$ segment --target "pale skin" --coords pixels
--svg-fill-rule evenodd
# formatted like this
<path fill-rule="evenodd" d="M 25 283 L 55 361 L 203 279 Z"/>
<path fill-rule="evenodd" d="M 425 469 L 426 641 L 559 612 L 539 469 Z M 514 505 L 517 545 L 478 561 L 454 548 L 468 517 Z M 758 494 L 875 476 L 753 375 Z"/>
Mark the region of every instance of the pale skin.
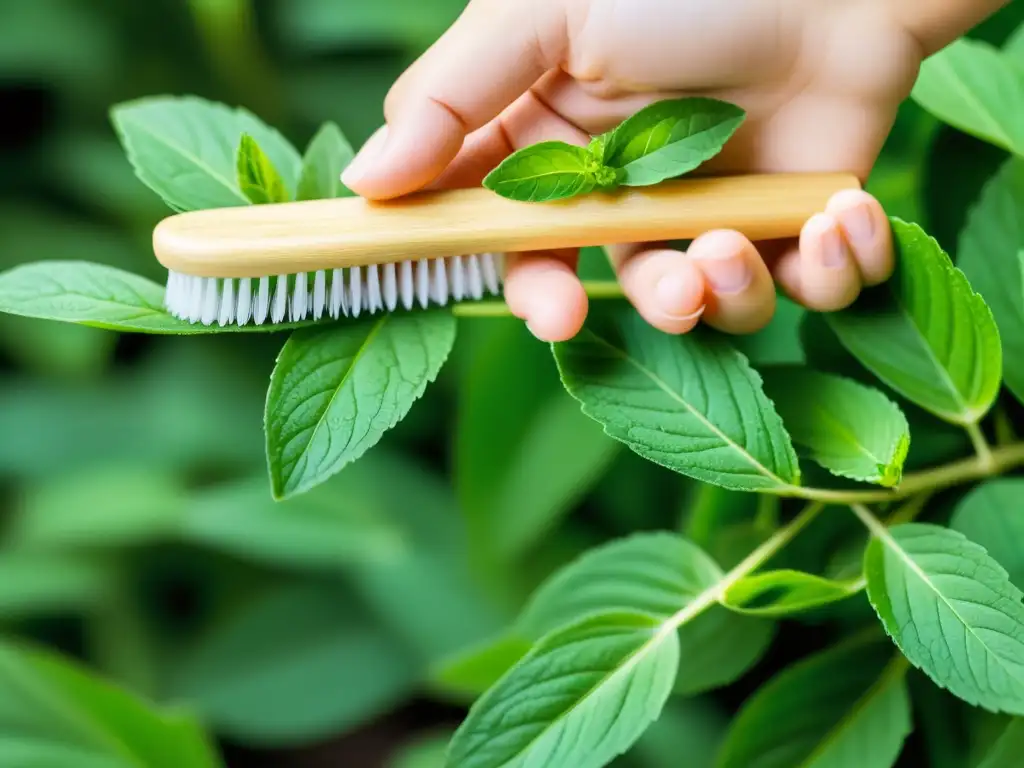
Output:
<path fill-rule="evenodd" d="M 583 145 L 650 102 L 699 94 L 734 102 L 748 111 L 747 121 L 726 148 L 702 172 L 771 172 L 844 171 L 866 179 L 892 126 L 898 106 L 909 94 L 922 62 L 1010 0 L 472 0 L 460 18 L 395 84 L 385 102 L 386 125 L 370 140 L 342 178 L 351 189 L 369 199 L 390 199 L 425 188 L 474 186 L 511 151 L 551 138 Z M 624 292 L 647 322 L 668 333 L 685 333 L 701 322 L 728 333 L 749 333 L 764 327 L 775 313 L 775 283 L 796 302 L 816 311 L 835 311 L 850 305 L 865 287 L 885 282 L 895 266 L 890 231 L 881 205 L 864 191 L 845 191 L 834 196 L 820 213 L 809 219 L 797 241 L 752 243 L 736 231 L 711 231 L 695 239 L 685 252 L 650 243 L 608 249 Z M 581 329 L 588 310 L 587 296 L 575 272 L 576 251 L 509 255 L 504 296 L 511 310 L 542 341 L 563 341 Z"/>

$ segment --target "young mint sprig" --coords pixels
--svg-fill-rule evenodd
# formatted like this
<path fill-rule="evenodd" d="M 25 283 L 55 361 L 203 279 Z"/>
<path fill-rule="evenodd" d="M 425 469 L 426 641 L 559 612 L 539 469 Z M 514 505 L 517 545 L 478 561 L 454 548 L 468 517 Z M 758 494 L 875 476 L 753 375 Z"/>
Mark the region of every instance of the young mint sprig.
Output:
<path fill-rule="evenodd" d="M 586 148 L 556 141 L 545 142 L 526 147 L 512 154 L 488 175 L 483 183 L 486 188 L 508 199 L 531 202 L 544 202 L 572 198 L 600 189 L 610 191 L 622 186 L 648 186 L 689 173 L 719 153 L 745 119 L 745 112 L 732 104 L 705 98 L 691 98 L 657 102 L 630 117 L 610 132 L 594 137 Z"/>

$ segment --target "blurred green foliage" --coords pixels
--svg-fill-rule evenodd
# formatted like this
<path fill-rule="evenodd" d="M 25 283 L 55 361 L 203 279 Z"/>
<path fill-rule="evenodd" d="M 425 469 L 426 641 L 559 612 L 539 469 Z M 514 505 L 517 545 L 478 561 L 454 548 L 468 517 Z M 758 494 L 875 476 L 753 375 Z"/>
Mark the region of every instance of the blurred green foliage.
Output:
<path fill-rule="evenodd" d="M 779 510 L 693 483 L 616 448 L 561 391 L 550 356 L 513 321 L 463 322 L 454 362 L 381 446 L 319 490 L 281 505 L 270 501 L 260 421 L 267 380 L 283 335 L 176 338 L 122 337 L 83 327 L 0 317 L 0 619 L 5 637 L 59 650 L 102 675 L 169 708 L 144 714 L 131 699 L 42 654 L 0 645 L 0 764 L 21 765 L 17 729 L 48 728 L 69 752 L 44 755 L 49 765 L 108 766 L 73 750 L 103 741 L 107 732 L 139 735 L 125 750 L 173 765 L 216 765 L 197 727 L 171 707 L 186 703 L 224 742 L 228 765 L 440 767 L 438 743 L 462 717 L 467 683 L 436 672 L 500 635 L 534 587 L 556 567 L 591 546 L 636 530 L 682 528 L 726 567 L 773 529 Z M 303 147 L 323 121 L 334 120 L 357 147 L 380 124 L 383 97 L 398 74 L 446 28 L 464 4 L 458 0 L 0 0 L 0 269 L 46 259 L 89 260 L 159 278 L 149 233 L 167 208 L 135 179 L 107 118 L 111 104 L 155 93 L 192 93 L 248 108 Z M 891 214 L 921 223 L 953 254 L 970 206 L 1006 153 L 945 126 L 907 101 L 869 184 Z M 754 644 L 749 678 L 699 698 L 676 701 L 622 764 L 642 768 L 709 766 L 732 712 L 761 681 L 828 638 L 750 633 L 736 617 L 737 640 Z M 786 302 L 770 329 L 741 343 L 752 360 L 768 363 L 800 361 L 802 311 Z M 976 30 L 973 36 L 1001 44 L 1024 18 L 1024 4 L 1017 2 Z M 50 696 L 55 715 L 35 725 L 18 719 L 27 691 Z M 834 532 L 829 523 L 808 533 L 807 558 L 826 559 Z M 946 735 L 940 726 L 914 738 L 904 757 L 910 766 Z M 49 685 L 73 677 L 79 698 L 58 702 Z M 89 739 L 59 717 L 89 712 Z M 592 277 L 607 270 L 598 253 L 588 253 L 583 266 Z M 942 425 L 931 425 L 938 436 L 913 450 L 943 451 Z M 175 763 L 171 748 L 194 752 Z"/>

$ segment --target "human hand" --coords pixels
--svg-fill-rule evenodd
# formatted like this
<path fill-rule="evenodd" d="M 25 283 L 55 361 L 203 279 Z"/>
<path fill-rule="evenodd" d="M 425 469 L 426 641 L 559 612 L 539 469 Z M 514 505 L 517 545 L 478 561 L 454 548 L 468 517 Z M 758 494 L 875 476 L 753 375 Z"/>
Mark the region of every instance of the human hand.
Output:
<path fill-rule="evenodd" d="M 386 127 L 373 136 L 343 176 L 347 186 L 369 199 L 393 198 L 426 187 L 473 187 L 508 154 L 524 146 L 552 138 L 583 145 L 644 106 L 660 99 L 699 95 L 731 101 L 747 110 L 748 119 L 721 154 L 703 168 L 710 173 L 844 171 L 866 178 L 893 123 L 898 106 L 911 90 L 923 54 L 920 42 L 895 19 L 886 0 L 520 0 L 471 0 L 466 11 L 439 41 L 398 80 L 385 102 Z M 684 253 L 653 244 L 610 247 L 609 252 L 625 293 L 648 322 L 668 333 L 685 333 L 701 321 L 728 333 L 747 333 L 765 326 L 775 310 L 774 279 L 791 298 L 811 309 L 830 312 L 851 304 L 864 286 L 884 282 L 894 269 L 888 222 L 877 200 L 862 191 L 844 191 L 807 222 L 798 240 L 752 243 L 735 231 L 714 231 L 697 238 Z M 504 295 L 510 308 L 541 340 L 558 341 L 574 337 L 585 319 L 588 300 L 575 271 L 576 251 L 509 255 Z"/>

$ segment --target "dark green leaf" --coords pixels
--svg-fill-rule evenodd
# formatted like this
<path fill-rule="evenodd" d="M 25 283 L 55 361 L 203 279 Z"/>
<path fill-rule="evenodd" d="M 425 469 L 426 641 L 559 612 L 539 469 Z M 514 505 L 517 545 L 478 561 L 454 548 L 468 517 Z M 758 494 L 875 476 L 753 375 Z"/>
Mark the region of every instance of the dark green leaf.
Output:
<path fill-rule="evenodd" d="M 298 184 L 297 199 L 302 200 L 324 199 L 346 197 L 354 194 L 341 183 L 340 175 L 350 163 L 354 156 L 353 150 L 339 127 L 331 122 L 326 122 L 319 130 L 310 143 L 303 158 L 303 166 Z"/>
<path fill-rule="evenodd" d="M 893 219 L 892 226 L 898 255 L 897 270 L 892 280 L 875 295 L 883 300 L 882 306 L 863 298 L 853 308 L 825 316 L 844 346 L 881 380 L 904 396 L 943 419 L 958 424 L 974 424 L 987 413 L 999 392 L 1002 369 L 1002 357 L 998 330 L 989 308 L 934 240 L 915 225 Z"/>
<path fill-rule="evenodd" d="M 740 615 L 720 605 L 712 605 L 707 610 L 679 627 L 680 655 L 679 671 L 673 689 L 674 694 L 689 697 L 729 685 L 740 679 L 764 657 L 776 635 L 777 627 L 775 622 L 767 619 Z"/>
<path fill-rule="evenodd" d="M 194 721 L 178 712 L 159 710 L 53 655 L 5 643 L 0 646 L 0 750 L 7 756 L 7 742 L 13 742 L 21 753 L 39 759 L 40 754 L 49 759 L 66 759 L 68 752 L 74 752 L 77 759 L 72 762 L 34 763 L 39 768 L 77 768 L 81 766 L 113 768 L 215 768 L 221 764 L 208 740 Z"/>
<path fill-rule="evenodd" d="M 1024 126 L 1018 118 L 1024 111 L 1024 69 L 1016 65 L 1009 55 L 984 42 L 961 38 L 924 62 L 913 92 L 913 98 L 935 116 L 956 128 L 1017 154 L 1024 155 Z"/>
<path fill-rule="evenodd" d="M 403 646 L 339 593 L 296 585 L 264 595 L 219 626 L 183 657 L 173 679 L 173 695 L 193 705 L 219 731 L 252 744 L 271 745 L 304 744 L 351 729 L 385 712 L 404 698 L 416 683 L 417 671 Z"/>
<path fill-rule="evenodd" d="M 442 733 L 423 736 L 406 745 L 389 761 L 387 768 L 445 768 L 445 763 L 448 744 L 451 737 L 448 733 Z"/>
<path fill-rule="evenodd" d="M 278 132 L 264 124 L 247 111 L 189 96 L 185 97 L 151 97 L 118 105 L 112 111 L 112 120 L 139 178 L 174 210 L 183 211 L 244 205 L 250 202 L 239 186 L 237 175 L 236 152 L 243 134 L 249 133 L 257 142 L 280 174 L 289 198 L 294 195 L 302 161 L 297 152 Z"/>
<path fill-rule="evenodd" d="M 781 617 L 793 615 L 843 600 L 859 592 L 863 587 L 862 580 L 837 581 L 798 571 L 788 570 L 776 570 L 751 575 L 741 579 L 730 586 L 722 596 L 722 603 L 732 610 L 751 615 Z"/>
<path fill-rule="evenodd" d="M 431 685 L 441 693 L 466 698 L 471 701 L 484 693 L 512 668 L 532 648 L 532 643 L 526 639 L 510 634 L 444 659 L 432 669 L 430 676 Z"/>
<path fill-rule="evenodd" d="M 401 420 L 442 368 L 455 340 L 456 323 L 449 312 L 437 311 L 383 316 L 353 324 L 312 329 L 294 334 L 281 351 L 271 381 L 266 410 L 267 450 L 274 498 L 287 498 L 309 490 L 364 454 L 379 441 L 383 434 Z"/>
<path fill-rule="evenodd" d="M 595 168 L 592 159 L 585 148 L 554 141 L 529 146 L 514 153 L 499 164 L 482 182 L 486 188 L 508 199 L 529 202 L 542 202 L 566 199 L 590 192 L 595 186 Z"/>
<path fill-rule="evenodd" d="M 625 172 L 623 184 L 630 186 L 652 185 L 688 173 L 718 154 L 745 119 L 745 111 L 731 104 L 707 98 L 689 98 L 658 102 L 641 110 L 618 126 L 607 138 L 604 153 L 604 164 Z"/>
<path fill-rule="evenodd" d="M 906 524 L 887 530 L 879 524 L 865 554 L 865 571 L 869 599 L 891 637 L 909 661 L 928 675 L 934 682 L 970 704 L 1005 713 L 1024 713 L 1024 608 L 1021 591 L 1011 584 L 1005 570 L 980 547 L 954 531 L 929 524 Z"/>
<path fill-rule="evenodd" d="M 1024 280 L 1019 253 L 1024 246 L 1024 160 L 1013 159 L 1007 162 L 985 187 L 979 201 L 971 210 L 959 243 L 958 264 L 972 285 L 984 298 L 996 320 L 1002 345 L 1005 384 L 1024 403 Z"/>
<path fill-rule="evenodd" d="M 986 755 L 978 768 L 1014 768 L 1019 765 L 1021 757 L 1024 752 L 1024 718 L 1014 718 L 1007 727 L 996 743 Z"/>
<path fill-rule="evenodd" d="M 680 755 L 685 755 L 685 768 L 713 768 L 716 755 L 724 738 L 728 722 L 724 712 L 717 707 L 713 701 L 700 699 L 676 699 L 670 701 L 660 716 L 648 729 L 630 752 L 630 756 L 637 756 L 645 768 L 680 768 Z"/>
<path fill-rule="evenodd" d="M 582 404 L 583 411 L 603 425 L 607 433 L 647 459 L 698 480 L 737 490 L 780 489 L 799 484 L 799 465 L 780 418 L 762 390 L 760 378 L 744 357 L 719 337 L 701 333 L 673 336 L 654 329 L 631 308 L 618 305 L 610 308 L 593 307 L 582 331 L 573 340 L 554 345 L 554 353 L 565 388 Z"/>
<path fill-rule="evenodd" d="M 1020 546 L 1024 539 L 1024 517 L 1021 513 L 1021 501 L 1024 497 L 1024 478 L 1002 478 L 988 480 L 975 488 L 960 501 L 950 523 L 951 527 L 965 536 L 971 541 L 982 546 L 1009 574 L 1011 582 L 1019 589 L 1024 590 L 1024 547 Z"/>
<path fill-rule="evenodd" d="M 237 182 L 241 191 L 248 201 L 255 204 L 264 204 L 285 202 L 290 198 L 282 178 L 270 159 L 252 136 L 243 133 L 236 157 Z"/>
<path fill-rule="evenodd" d="M 625 613 L 608 613 L 594 616 L 547 636 L 494 687 L 477 702 L 451 742 L 448 760 L 450 768 L 497 768 L 514 764 L 602 766 L 630 747 L 660 713 L 670 693 L 680 652 L 674 633 L 648 615 Z"/>
<path fill-rule="evenodd" d="M 792 367 L 762 371 L 766 395 L 772 400 L 796 446 L 804 450 L 816 462 L 838 476 L 890 487 L 899 485 L 910 442 L 909 426 L 900 409 L 881 392 L 848 379 L 807 369 Z"/>
<path fill-rule="evenodd" d="M 845 645 L 814 655 L 782 671 L 749 699 L 734 720 L 718 762 L 718 768 L 889 768 L 895 764 L 911 728 L 910 704 L 905 682 L 906 663 L 885 644 L 860 642 Z"/>

